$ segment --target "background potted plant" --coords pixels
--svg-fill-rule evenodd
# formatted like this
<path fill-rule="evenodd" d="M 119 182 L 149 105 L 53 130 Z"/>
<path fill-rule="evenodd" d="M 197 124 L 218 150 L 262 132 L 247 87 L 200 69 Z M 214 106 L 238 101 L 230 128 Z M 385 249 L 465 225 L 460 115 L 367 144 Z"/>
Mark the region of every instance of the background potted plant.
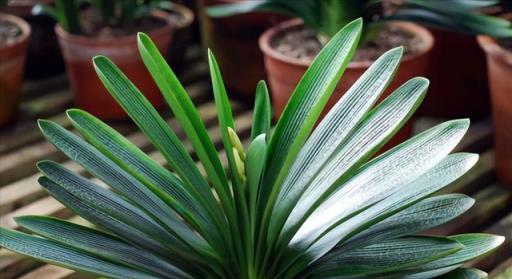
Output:
<path fill-rule="evenodd" d="M 475 35 L 484 34 L 496 37 L 512 37 L 512 25 L 505 20 L 492 16 L 486 16 L 495 14 L 500 5 L 506 5 L 508 0 L 494 1 L 424 1 L 404 1 L 398 0 L 394 2 L 400 3 L 400 7 L 391 12 L 391 17 L 400 20 L 413 20 L 427 25 L 435 38 L 435 44 L 430 55 L 429 74 L 432 84 L 429 96 L 422 106 L 419 114 L 435 117 L 449 118 L 456 117 L 469 117 L 476 119 L 488 116 L 490 109 L 485 54 L 478 45 Z"/>
<path fill-rule="evenodd" d="M 63 60 L 54 29 L 56 21 L 48 15 L 40 14 L 33 14 L 32 9 L 36 6 L 42 4 L 51 5 L 55 1 L 51 0 L 8 0 L 6 5 L 0 8 L 1 11 L 23 18 L 31 26 L 31 34 L 28 45 L 25 72 L 25 77 L 29 79 L 36 79 L 50 77 L 60 73 L 64 72 L 64 64 Z"/>
<path fill-rule="evenodd" d="M 267 71 L 274 98 L 276 111 L 279 115 L 292 89 L 314 56 L 336 29 L 354 18 L 361 17 L 368 23 L 355 61 L 349 67 L 344 79 L 340 81 L 338 98 L 368 66 L 378 53 L 382 53 L 382 49 L 403 44 L 405 48 L 405 54 L 401 67 L 398 71 L 396 81 L 401 81 L 415 75 L 429 76 L 427 56 L 433 46 L 432 35 L 425 29 L 416 25 L 401 23 L 392 23 L 393 20 L 403 20 L 422 23 L 460 32 L 507 34 L 512 32 L 508 26 L 508 22 L 480 15 L 472 10 L 478 5 L 482 6 L 482 1 L 426 1 L 422 0 L 380 1 L 325 0 L 319 1 L 309 0 L 297 2 L 280 0 L 260 0 L 247 3 L 214 6 L 209 9 L 209 14 L 214 17 L 223 17 L 250 11 L 256 11 L 278 13 L 301 18 L 303 22 L 284 23 L 269 30 L 261 39 L 260 44 L 265 55 Z M 434 94 L 425 103 L 442 103 L 446 96 Z M 396 87 L 398 83 L 390 87 Z"/>
<path fill-rule="evenodd" d="M 491 92 L 492 110 L 494 130 L 495 155 L 496 171 L 501 180 L 508 185 L 512 185 L 512 83 L 511 79 L 512 75 L 512 38 L 504 39 L 499 39 L 488 36 L 479 36 L 478 41 L 485 52 L 487 56 L 487 60 L 490 90 Z M 512 15 L 508 15 L 508 18 L 512 19 Z"/>
<path fill-rule="evenodd" d="M 157 10 L 159 1 L 145 1 L 131 0 L 123 1 L 103 0 L 91 1 L 90 4 L 72 0 L 55 0 L 55 6 L 45 6 L 41 9 L 46 13 L 52 15 L 58 22 L 56 31 L 66 64 L 68 74 L 75 97 L 75 104 L 79 107 L 86 109 L 100 118 L 112 120 L 125 119 L 127 116 L 106 91 L 102 84 L 97 80 L 93 67 L 90 63 L 90 59 L 95 55 L 102 54 L 109 55 L 141 89 L 151 103 L 158 107 L 162 106 L 163 100 L 144 67 L 142 61 L 137 55 L 137 45 L 133 35 L 139 31 L 148 32 L 161 50 L 168 50 L 170 46 L 173 28 L 167 14 Z"/>
<path fill-rule="evenodd" d="M 0 103 L 0 126 L 5 125 L 12 117 L 17 108 L 21 93 L 22 84 L 26 55 L 26 51 L 30 33 L 30 27 L 23 19 L 16 16 L 3 13 L 0 13 Z"/>
<path fill-rule="evenodd" d="M 227 18 L 212 18 L 207 15 L 207 7 L 215 5 L 235 3 L 249 3 L 253 0 L 197 0 L 198 14 L 201 26 L 200 30 L 205 53 L 207 47 L 216 53 L 219 63 L 223 69 L 226 85 L 235 96 L 239 96 L 244 100 L 250 102 L 254 97 L 254 85 L 260 80 L 265 78 L 265 69 L 263 60 L 263 56 L 259 50 L 258 41 L 259 36 L 267 29 L 276 23 L 283 20 L 283 17 L 271 14 L 258 12 L 250 12 L 242 16 L 235 16 Z"/>
<path fill-rule="evenodd" d="M 41 216 L 16 217 L 17 224 L 33 234 L 1 228 L 0 246 L 37 259 L 78 271 L 109 278 L 337 278 L 486 278 L 486 273 L 477 269 L 464 267 L 464 263 L 491 252 L 503 243 L 504 237 L 487 234 L 466 234 L 447 236 L 428 236 L 420 233 L 454 219 L 471 207 L 475 200 L 463 194 L 433 195 L 460 177 L 476 164 L 479 156 L 469 153 L 451 153 L 470 127 L 467 118 L 441 123 L 374 159 L 374 154 L 414 112 L 425 95 L 429 81 L 419 76 L 409 80 L 382 102 L 377 103 L 400 60 L 401 50 L 396 48 L 384 53 L 315 128 L 316 122 L 355 50 L 361 35 L 363 20 L 354 20 L 334 35 L 317 56 L 292 95 L 289 103 L 271 133 L 269 96 L 264 82 L 258 83 L 250 142 L 247 149 L 240 143 L 222 76 L 212 53 L 208 55 L 221 138 L 227 161 L 225 169 L 196 107 L 149 37 L 143 34 L 138 35 L 141 57 L 169 104 L 205 171 L 205 177 L 173 130 L 115 64 L 105 56 L 94 57 L 94 63 L 99 77 L 172 168 L 172 172 L 148 156 L 121 134 L 85 111 L 73 109 L 66 113 L 81 137 L 52 121 L 40 120 L 39 126 L 45 138 L 94 176 L 112 187 L 106 188 L 73 172 L 57 162 L 45 161 L 37 163 L 42 175 L 38 181 L 48 193 L 97 227 L 88 227 L 60 219 Z"/>

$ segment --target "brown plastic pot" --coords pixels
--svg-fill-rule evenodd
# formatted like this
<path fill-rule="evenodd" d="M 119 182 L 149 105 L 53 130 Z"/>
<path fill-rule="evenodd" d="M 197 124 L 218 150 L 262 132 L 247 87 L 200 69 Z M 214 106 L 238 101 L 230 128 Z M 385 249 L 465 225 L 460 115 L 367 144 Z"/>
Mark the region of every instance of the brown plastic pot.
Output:
<path fill-rule="evenodd" d="M 17 37 L 16 41 L 0 48 L 0 126 L 2 126 L 9 122 L 17 108 L 20 99 L 22 84 L 26 55 L 26 51 L 30 34 L 30 27 L 23 19 L 16 16 L 0 13 L 0 19 L 11 22 L 18 26 L 21 30 L 21 35 Z"/>
<path fill-rule="evenodd" d="M 494 133 L 494 154 L 495 158 L 496 172 L 501 181 L 512 187 L 512 79 L 512 52 L 507 50 L 502 47 L 493 39 L 487 36 L 478 36 L 478 41 L 480 45 L 486 53 L 487 58 L 488 74 L 490 87 Z"/>
<path fill-rule="evenodd" d="M 203 46 L 212 50 L 217 60 L 222 71 L 224 81 L 230 92 L 234 92 L 248 102 L 253 99 L 257 82 L 265 78 L 265 70 L 263 62 L 263 56 L 260 51 L 258 45 L 258 38 L 266 29 L 283 20 L 284 17 L 271 14 L 259 13 L 250 13 L 223 18 L 210 18 L 206 13 L 206 8 L 211 5 L 217 5 L 243 1 L 245 0 L 198 0 L 199 17 L 201 26 L 201 34 L 203 42 Z"/>
<path fill-rule="evenodd" d="M 182 72 L 182 71 L 185 66 L 185 52 L 187 48 L 191 43 L 193 39 L 193 33 L 192 24 L 194 21 L 194 14 L 190 9 L 183 5 L 173 3 L 172 6 L 171 11 L 167 11 L 165 12 L 179 14 L 182 19 L 178 22 L 173 24 L 174 32 L 172 43 L 170 45 L 169 52 L 167 56 L 168 61 L 174 72 L 178 73 Z"/>
<path fill-rule="evenodd" d="M 279 117 L 288 101 L 299 80 L 313 61 L 288 57 L 276 51 L 270 44 L 276 36 L 303 25 L 301 20 L 294 19 L 282 23 L 268 30 L 261 36 L 259 41 L 260 47 L 264 54 L 265 61 L 265 65 L 272 96 L 275 117 Z M 423 42 L 423 49 L 417 53 L 404 56 L 399 69 L 393 81 L 383 95 L 383 98 L 387 96 L 394 90 L 411 78 L 418 76 L 426 76 L 428 68 L 428 55 L 433 46 L 434 40 L 432 36 L 428 30 L 418 25 L 410 23 L 398 23 L 391 23 L 398 27 L 413 33 L 420 37 Z M 335 90 L 325 108 L 323 114 L 329 111 L 350 87 L 370 66 L 372 62 L 358 62 L 356 61 L 349 64 Z M 412 123 L 408 122 L 390 143 L 390 147 L 410 137 L 412 130 Z"/>
<path fill-rule="evenodd" d="M 149 73 L 144 65 L 139 53 L 135 34 L 121 37 L 99 38 L 70 34 L 57 25 L 56 31 L 65 61 L 68 75 L 75 97 L 75 105 L 104 120 L 120 120 L 127 119 L 127 115 L 107 91 L 98 77 L 93 67 L 92 58 L 97 55 L 104 55 L 111 59 L 137 87 L 157 109 L 164 105 L 163 98 Z M 166 53 L 170 46 L 173 30 L 167 15 L 163 12 L 158 12 L 153 15 L 165 20 L 167 24 L 148 33 L 162 53 Z"/>
<path fill-rule="evenodd" d="M 427 116 L 445 118 L 452 118 L 469 117 L 473 119 L 478 119 L 488 115 L 490 111 L 490 103 L 488 91 L 487 72 L 485 55 L 481 48 L 479 47 L 475 36 L 466 35 L 435 29 L 431 29 L 435 39 L 435 45 L 431 52 L 431 59 L 428 76 L 431 81 L 431 85 L 427 96 L 420 109 L 420 114 Z"/>

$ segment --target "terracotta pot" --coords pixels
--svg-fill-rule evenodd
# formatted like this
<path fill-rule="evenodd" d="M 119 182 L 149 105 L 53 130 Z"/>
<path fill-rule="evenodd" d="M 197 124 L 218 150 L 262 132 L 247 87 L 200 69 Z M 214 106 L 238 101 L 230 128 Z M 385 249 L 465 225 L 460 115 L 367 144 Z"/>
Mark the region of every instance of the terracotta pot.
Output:
<path fill-rule="evenodd" d="M 17 37 L 16 41 L 0 48 L 0 126 L 5 125 L 12 117 L 17 108 L 21 93 L 24 68 L 26 56 L 26 51 L 30 34 L 30 27 L 23 19 L 16 16 L 0 13 L 0 19 L 11 22 L 18 26 L 21 30 L 22 34 Z"/>
<path fill-rule="evenodd" d="M 273 101 L 274 114 L 277 118 L 282 112 L 298 82 L 312 61 L 288 57 L 278 52 L 272 48 L 270 44 L 276 36 L 303 25 L 302 21 L 294 19 L 289 21 L 284 22 L 268 30 L 261 36 L 259 41 L 260 47 L 264 54 L 266 68 Z M 399 69 L 394 79 L 384 94 L 383 98 L 387 96 L 395 89 L 411 78 L 418 76 L 426 76 L 428 67 L 428 55 L 433 45 L 434 40 L 429 31 L 424 28 L 414 24 L 408 23 L 393 23 L 393 25 L 413 33 L 421 37 L 424 43 L 423 48 L 420 52 L 413 54 L 404 56 Z M 368 68 L 372 64 L 369 62 L 351 62 L 342 77 L 338 85 L 327 104 L 323 114 L 329 111 L 350 87 Z M 412 128 L 412 124 L 408 122 L 391 142 L 392 145 L 401 142 L 411 136 Z"/>
<path fill-rule="evenodd" d="M 56 31 L 63 54 L 72 89 L 75 95 L 75 105 L 104 120 L 120 120 L 127 119 L 127 115 L 106 90 L 98 77 L 93 67 L 92 58 L 97 55 L 104 55 L 111 59 L 139 89 L 156 108 L 162 107 L 164 103 L 162 96 L 143 63 L 137 47 L 136 34 L 121 37 L 101 38 L 70 34 L 57 25 Z M 167 24 L 148 33 L 162 53 L 166 53 L 170 46 L 173 30 L 167 16 L 164 12 L 154 13 L 154 15 L 165 20 Z"/>
<path fill-rule="evenodd" d="M 494 131 L 494 151 L 496 170 L 498 177 L 507 185 L 512 186 L 512 80 L 512 51 L 509 51 L 500 46 L 494 39 L 486 36 L 479 36 L 477 40 L 486 53 L 491 95 L 492 111 Z"/>
<path fill-rule="evenodd" d="M 29 79 L 35 79 L 49 77 L 64 72 L 65 67 L 54 29 L 56 24 L 55 20 L 48 16 L 42 15 L 32 15 L 31 12 L 34 5 L 38 3 L 49 5 L 53 3 L 53 0 L 48 0 L 30 1 L 23 0 L 19 1 L 10 1 L 8 5 L 2 8 L 2 10 L 23 18 L 31 27 L 31 35 L 29 39 L 25 71 L 25 77 Z"/>
<path fill-rule="evenodd" d="M 488 115 L 490 111 L 487 76 L 487 71 L 484 53 L 477 43 L 475 36 L 464 35 L 436 29 L 432 29 L 436 43 L 432 50 L 428 76 L 431 81 L 431 86 L 428 94 L 420 109 L 420 114 L 433 117 L 450 118 L 454 118 L 469 117 L 473 119 L 478 119 Z"/>
<path fill-rule="evenodd" d="M 260 80 L 265 79 L 265 73 L 263 61 L 263 57 L 258 47 L 258 38 L 266 29 L 272 26 L 277 22 L 282 21 L 284 17 L 271 14 L 257 13 L 251 13 L 223 18 L 210 18 L 206 13 L 206 6 L 243 1 L 244 0 L 198 0 L 198 6 L 201 28 L 201 33 L 204 47 L 212 50 L 217 60 L 222 71 L 224 81 L 230 92 L 235 93 L 235 97 L 238 95 L 248 102 L 251 102 L 254 96 L 257 83 Z"/>
<path fill-rule="evenodd" d="M 179 73 L 182 71 L 185 66 L 185 52 L 187 48 L 191 43 L 193 39 L 193 35 L 192 24 L 194 21 L 194 14 L 190 9 L 183 5 L 177 4 L 173 4 L 171 11 L 166 11 L 172 13 L 176 13 L 180 15 L 182 19 L 178 23 L 173 25 L 174 31 L 173 39 L 170 45 L 169 51 L 167 57 L 170 65 L 174 72 Z"/>

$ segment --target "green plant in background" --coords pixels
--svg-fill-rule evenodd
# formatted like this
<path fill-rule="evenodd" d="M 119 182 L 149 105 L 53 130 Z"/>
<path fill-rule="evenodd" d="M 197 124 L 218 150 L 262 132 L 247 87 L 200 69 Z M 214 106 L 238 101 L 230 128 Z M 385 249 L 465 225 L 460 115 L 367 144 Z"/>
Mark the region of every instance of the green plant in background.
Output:
<path fill-rule="evenodd" d="M 79 13 L 81 8 L 85 5 L 90 4 L 95 11 L 101 16 L 101 21 L 103 25 L 108 26 L 114 25 L 119 26 L 130 26 L 135 19 L 148 15 L 155 9 L 166 7 L 169 5 L 169 1 L 157 0 L 55 0 L 55 5 L 47 5 L 39 4 L 34 7 L 33 14 L 45 14 L 52 17 L 68 32 L 74 34 L 79 34 L 83 33 L 83 28 L 80 19 Z"/>
<path fill-rule="evenodd" d="M 420 23 L 453 31 L 471 34 L 484 34 L 496 37 L 512 37 L 512 26 L 510 22 L 504 19 L 480 14 L 474 10 L 498 4 L 501 1 L 486 0 L 482 1 L 450 0 L 305 0 L 299 1 L 277 0 L 255 0 L 251 1 L 242 1 L 237 3 L 212 6 L 208 7 L 208 15 L 214 17 L 223 17 L 255 11 L 276 13 L 303 19 L 305 25 L 318 33 L 321 38 L 331 38 L 342 26 L 361 16 L 365 22 L 366 29 L 362 39 L 369 42 L 387 20 L 402 20 Z M 319 39 L 325 43 L 326 39 Z"/>
<path fill-rule="evenodd" d="M 72 172 L 56 162 L 46 161 L 37 164 L 43 176 L 38 180 L 44 189 L 70 209 L 96 226 L 92 228 L 49 217 L 27 216 L 15 218 L 20 226 L 35 235 L 0 228 L 0 245 L 16 252 L 68 268 L 110 278 L 432 278 L 484 278 L 485 272 L 461 266 L 466 262 L 490 252 L 503 242 L 503 237 L 484 234 L 468 234 L 448 236 L 429 236 L 417 234 L 456 218 L 471 207 L 475 200 L 463 194 L 432 195 L 461 176 L 475 164 L 478 158 L 477 154 L 461 153 L 449 154 L 467 131 L 469 123 L 466 119 L 445 122 L 426 131 L 375 158 L 376 153 L 406 122 L 423 100 L 429 81 L 420 77 L 409 80 L 382 102 L 375 104 L 393 77 L 402 55 L 402 48 L 392 49 L 379 58 L 361 77 L 315 128 L 315 124 L 354 52 L 362 32 L 362 20 L 358 19 L 348 24 L 330 40 L 316 58 L 296 88 L 275 129 L 271 130 L 271 110 L 268 92 L 264 82 L 258 83 L 250 142 L 245 149 L 236 133 L 236 125 L 216 60 L 212 54 L 208 56 L 220 130 L 227 166 L 222 161 L 191 99 L 148 36 L 139 33 L 138 44 L 143 60 L 183 129 L 203 168 L 202 173 L 174 132 L 140 92 L 107 57 L 94 58 L 96 71 L 106 87 L 167 161 L 170 170 L 160 165 L 120 134 L 87 112 L 73 109 L 66 113 L 82 138 L 51 121 L 41 120 L 39 124 L 45 138 L 111 188 L 105 188 Z"/>

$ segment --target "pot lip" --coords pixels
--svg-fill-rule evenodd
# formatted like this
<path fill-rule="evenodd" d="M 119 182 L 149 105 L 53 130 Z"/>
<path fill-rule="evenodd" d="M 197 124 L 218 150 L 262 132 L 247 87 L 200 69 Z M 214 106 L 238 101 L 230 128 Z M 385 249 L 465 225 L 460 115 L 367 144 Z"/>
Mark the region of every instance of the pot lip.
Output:
<path fill-rule="evenodd" d="M 172 5 L 170 8 L 170 10 L 174 11 L 182 15 L 183 15 L 184 19 L 181 23 L 182 24 L 175 24 L 174 27 L 176 29 L 182 29 L 186 28 L 191 25 L 195 18 L 195 16 L 191 9 L 190 9 L 184 5 L 176 3 L 172 3 Z"/>
<path fill-rule="evenodd" d="M 117 37 L 104 37 L 100 38 L 82 35 L 73 34 L 68 32 L 62 28 L 61 24 L 55 24 L 55 31 L 58 37 L 67 41 L 71 41 L 77 43 L 87 45 L 94 45 L 113 44 L 118 45 L 127 44 L 131 44 L 137 40 L 135 34 L 131 34 Z M 166 34 L 171 34 L 174 30 L 172 23 L 169 19 L 165 11 L 158 10 L 152 12 L 151 15 L 158 18 L 162 19 L 167 23 L 163 26 L 155 29 L 147 33 L 152 37 L 157 37 L 162 36 Z"/>
<path fill-rule="evenodd" d="M 486 52 L 486 54 L 497 58 L 501 57 L 502 59 L 506 61 L 510 64 L 512 64 L 512 51 L 506 49 L 497 43 L 496 39 L 486 35 L 478 35 L 477 40 L 482 49 Z"/>
<path fill-rule="evenodd" d="M 290 28 L 303 25 L 303 20 L 296 18 L 285 21 L 266 30 L 259 38 L 259 45 L 264 54 L 269 56 L 277 60 L 298 66 L 307 67 L 314 61 L 310 59 L 299 59 L 287 56 L 280 53 L 270 46 L 270 41 L 278 34 Z M 421 37 L 424 42 L 423 48 L 419 51 L 415 53 L 404 55 L 402 58 L 402 63 L 416 58 L 426 54 L 433 48 L 434 42 L 434 38 L 431 32 L 426 28 L 414 23 L 399 21 L 390 21 L 389 24 L 399 26 L 405 29 L 411 30 L 420 37 Z M 348 68 L 367 68 L 376 61 L 350 61 Z"/>
<path fill-rule="evenodd" d="M 2 47 L 1 49 L 5 49 L 15 47 L 27 41 L 31 33 L 31 29 L 29 24 L 23 19 L 20 17 L 13 15 L 5 13 L 0 12 L 0 18 L 11 22 L 17 25 L 21 30 L 22 34 L 16 38 L 16 40 L 12 43 Z"/>

